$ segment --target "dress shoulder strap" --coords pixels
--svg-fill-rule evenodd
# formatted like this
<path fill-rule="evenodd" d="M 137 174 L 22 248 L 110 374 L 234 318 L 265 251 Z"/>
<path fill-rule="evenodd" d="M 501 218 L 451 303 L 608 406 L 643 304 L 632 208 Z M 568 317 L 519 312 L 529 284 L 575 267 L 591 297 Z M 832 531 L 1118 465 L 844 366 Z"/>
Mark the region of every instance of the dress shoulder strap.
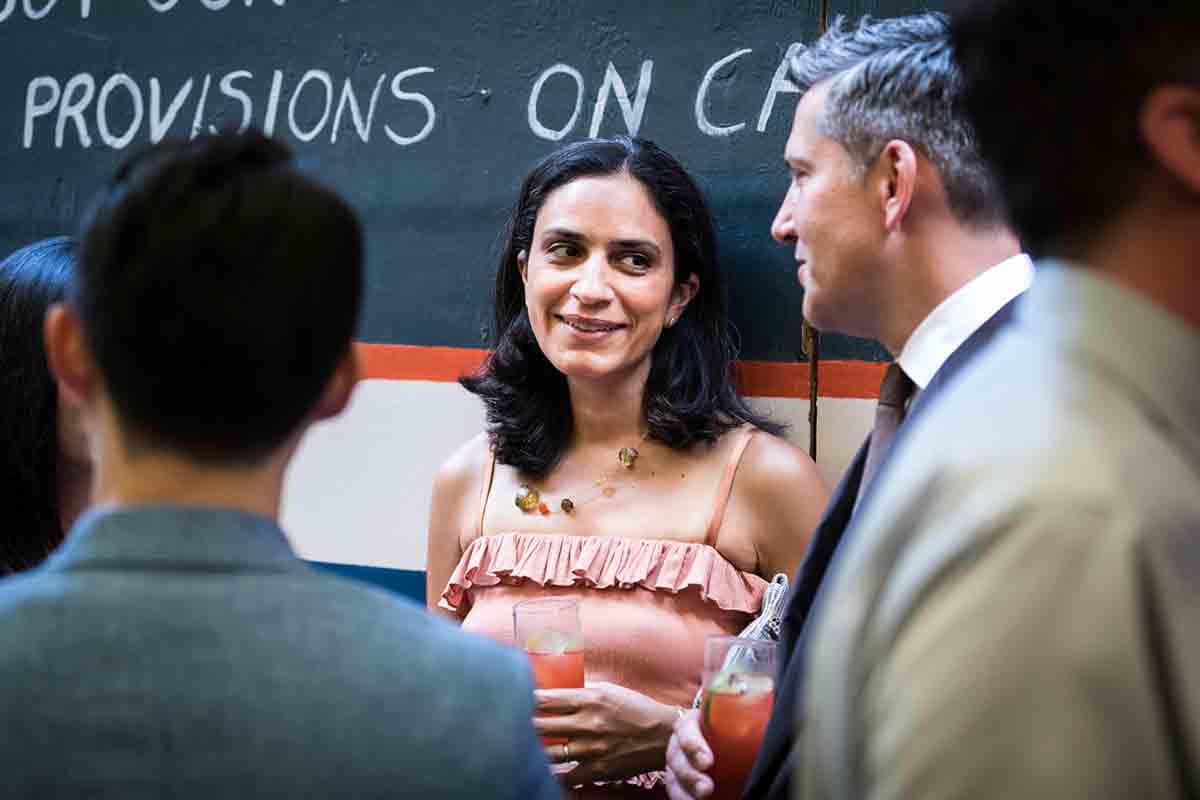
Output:
<path fill-rule="evenodd" d="M 489 446 L 487 450 L 484 478 L 480 495 L 478 515 L 475 528 L 475 538 L 482 536 L 483 528 L 483 523 L 486 507 L 494 477 L 495 461 L 495 451 Z"/>
<path fill-rule="evenodd" d="M 734 444 L 715 495 L 712 512 L 705 536 L 705 544 L 715 547 L 718 533 L 721 527 L 735 476 L 747 446 L 757 431 L 756 427 L 747 424 L 733 434 L 738 437 Z"/>

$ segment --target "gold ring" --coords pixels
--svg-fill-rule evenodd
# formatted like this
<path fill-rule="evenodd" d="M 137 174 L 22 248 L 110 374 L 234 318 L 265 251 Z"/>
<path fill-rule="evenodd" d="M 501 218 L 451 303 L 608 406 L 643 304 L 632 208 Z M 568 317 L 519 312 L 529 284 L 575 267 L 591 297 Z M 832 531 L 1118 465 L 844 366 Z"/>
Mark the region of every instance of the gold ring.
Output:
<path fill-rule="evenodd" d="M 562 746 L 563 750 L 563 758 L 564 762 L 570 762 L 569 742 L 563 742 Z"/>

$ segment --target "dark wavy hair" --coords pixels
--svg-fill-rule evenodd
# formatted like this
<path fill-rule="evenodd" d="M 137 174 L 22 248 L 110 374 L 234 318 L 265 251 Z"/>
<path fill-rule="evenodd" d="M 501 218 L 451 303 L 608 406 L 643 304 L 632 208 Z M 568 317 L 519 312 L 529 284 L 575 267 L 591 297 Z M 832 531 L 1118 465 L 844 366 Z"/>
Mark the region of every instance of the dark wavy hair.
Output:
<path fill-rule="evenodd" d="M 7 502 L 3 512 L 7 534 L 0 538 L 0 574 L 8 574 L 36 566 L 60 544 L 64 536 L 60 518 L 58 491 L 59 440 L 58 433 L 58 395 L 44 351 L 43 322 L 48 307 L 65 298 L 75 263 L 75 243 L 70 237 L 57 237 L 33 243 L 14 252 L 0 264 L 0 458 L 0 476 Z"/>
<path fill-rule="evenodd" d="M 713 442 L 726 431 L 747 423 L 777 434 L 783 428 L 751 410 L 733 383 L 732 362 L 736 355 L 728 321 L 712 217 L 701 190 L 675 158 L 648 140 L 619 137 L 576 142 L 547 155 L 525 179 L 505 231 L 496 275 L 494 348 L 478 374 L 459 379 L 463 386 L 481 398 L 486 406 L 488 431 L 497 460 L 535 478 L 546 474 L 558 463 L 568 443 L 573 424 L 567 381 L 539 348 L 528 317 L 517 258 L 519 251 L 531 252 L 536 217 L 548 197 L 559 187 L 579 178 L 627 173 L 644 186 L 670 228 L 675 256 L 674 277 L 677 283 L 694 273 L 699 279 L 699 290 L 674 326 L 664 329 L 653 350 L 651 367 L 644 395 L 644 412 L 651 437 L 673 448 L 683 448 L 697 441 Z"/>

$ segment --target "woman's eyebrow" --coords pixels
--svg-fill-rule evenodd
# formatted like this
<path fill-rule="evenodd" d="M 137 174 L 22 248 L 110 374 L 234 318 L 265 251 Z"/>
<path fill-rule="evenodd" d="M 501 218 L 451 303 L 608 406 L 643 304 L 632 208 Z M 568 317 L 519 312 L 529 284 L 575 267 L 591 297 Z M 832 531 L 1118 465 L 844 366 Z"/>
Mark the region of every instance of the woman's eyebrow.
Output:
<path fill-rule="evenodd" d="M 587 238 L 582 234 L 578 232 L 567 228 L 559 227 L 554 227 L 544 230 L 541 238 L 544 239 L 551 237 L 565 239 L 573 241 L 583 241 Z"/>
<path fill-rule="evenodd" d="M 661 250 L 658 245 L 649 240 L 635 239 L 622 239 L 620 240 L 615 240 L 610 244 L 614 247 L 624 249 L 641 249 L 649 251 L 656 256 L 661 255 Z"/>

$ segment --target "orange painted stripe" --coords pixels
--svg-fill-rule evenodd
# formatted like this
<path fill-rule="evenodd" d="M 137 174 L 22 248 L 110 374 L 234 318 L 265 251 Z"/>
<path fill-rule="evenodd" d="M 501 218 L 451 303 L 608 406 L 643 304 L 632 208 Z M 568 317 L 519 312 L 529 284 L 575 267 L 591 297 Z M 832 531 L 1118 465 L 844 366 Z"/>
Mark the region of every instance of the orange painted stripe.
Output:
<path fill-rule="evenodd" d="M 475 372 L 482 364 L 487 354 L 487 350 L 467 348 L 358 343 L 356 347 L 364 377 L 369 379 L 418 380 L 441 382 L 454 382 L 461 376 Z"/>
<path fill-rule="evenodd" d="M 460 376 L 476 371 L 487 357 L 484 349 L 359 343 L 357 347 L 365 378 L 372 379 L 453 382 Z M 809 398 L 809 365 L 804 362 L 738 361 L 735 368 L 742 392 L 748 396 L 798 398 Z M 853 360 L 833 360 L 820 362 L 820 396 L 834 398 L 875 399 L 886 367 L 884 363 Z"/>

